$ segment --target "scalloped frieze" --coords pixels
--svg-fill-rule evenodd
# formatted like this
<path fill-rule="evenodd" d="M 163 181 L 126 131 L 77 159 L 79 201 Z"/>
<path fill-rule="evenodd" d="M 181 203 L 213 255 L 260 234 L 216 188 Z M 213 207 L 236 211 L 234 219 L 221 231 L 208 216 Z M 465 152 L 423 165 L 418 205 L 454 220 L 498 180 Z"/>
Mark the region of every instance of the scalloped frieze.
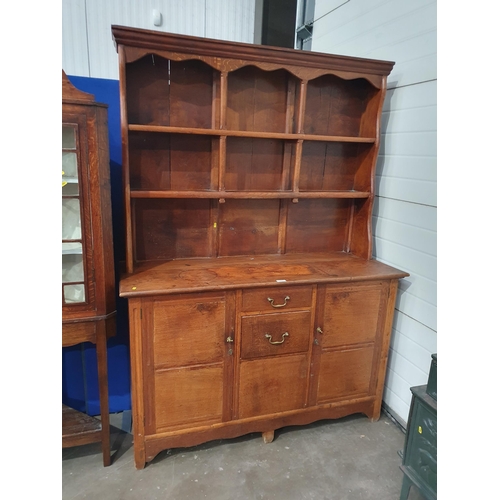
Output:
<path fill-rule="evenodd" d="M 322 68 L 309 68 L 285 64 L 281 64 L 239 59 L 232 59 L 203 55 L 169 51 L 153 50 L 147 48 L 125 47 L 125 62 L 130 63 L 150 54 L 166 58 L 174 61 L 199 60 L 219 71 L 228 73 L 239 69 L 245 66 L 254 66 L 265 71 L 273 71 L 283 69 L 287 71 L 300 80 L 307 81 L 312 80 L 325 75 L 333 75 L 346 80 L 350 80 L 358 78 L 363 78 L 370 82 L 375 88 L 380 89 L 383 85 L 384 77 L 379 75 L 374 75 L 363 73 L 324 69 Z"/>

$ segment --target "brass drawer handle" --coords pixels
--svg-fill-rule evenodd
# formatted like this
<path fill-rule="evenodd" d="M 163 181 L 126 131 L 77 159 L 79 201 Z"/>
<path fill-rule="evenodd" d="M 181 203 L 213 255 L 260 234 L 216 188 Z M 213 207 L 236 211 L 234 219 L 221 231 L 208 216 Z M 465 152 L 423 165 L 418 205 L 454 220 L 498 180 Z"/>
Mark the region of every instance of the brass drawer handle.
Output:
<path fill-rule="evenodd" d="M 276 308 L 280 308 L 285 306 L 287 305 L 287 301 L 291 299 L 289 298 L 291 297 L 287 296 L 284 299 L 284 303 L 282 304 L 274 304 L 274 299 L 273 299 L 269 297 L 267 299 L 270 303 L 272 307 Z"/>
<path fill-rule="evenodd" d="M 272 335 L 267 333 L 263 336 L 268 339 L 270 344 L 275 345 L 281 344 L 285 341 L 285 337 L 286 337 L 290 336 L 288 332 L 284 332 L 282 335 L 282 340 L 280 341 L 272 341 Z"/>

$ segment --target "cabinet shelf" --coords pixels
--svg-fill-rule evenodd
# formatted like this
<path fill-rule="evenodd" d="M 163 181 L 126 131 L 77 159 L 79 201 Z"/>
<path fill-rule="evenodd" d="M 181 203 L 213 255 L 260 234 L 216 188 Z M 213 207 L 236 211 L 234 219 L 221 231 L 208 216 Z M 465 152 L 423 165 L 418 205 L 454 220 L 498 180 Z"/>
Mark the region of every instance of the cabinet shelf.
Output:
<path fill-rule="evenodd" d="M 128 127 L 129 131 L 136 132 L 173 133 L 181 134 L 200 135 L 252 138 L 272 139 L 313 141 L 332 142 L 344 142 L 368 144 L 374 144 L 377 138 L 371 137 L 339 136 L 308 134 L 269 132 L 248 131 L 219 129 L 211 129 L 148 125 L 130 124 Z"/>
<path fill-rule="evenodd" d="M 159 198 L 192 198 L 215 199 L 309 199 L 313 198 L 332 199 L 365 199 L 370 197 L 370 193 L 366 192 L 350 190 L 342 191 L 307 191 L 303 192 L 281 191 L 258 192 L 246 191 L 175 191 L 141 190 L 134 190 L 130 192 L 131 198 Z"/>
<path fill-rule="evenodd" d="M 63 404 L 62 407 L 62 444 L 63 448 L 77 445 L 88 444 L 101 441 L 102 431 L 102 422 L 96 418 L 73 409 Z"/>

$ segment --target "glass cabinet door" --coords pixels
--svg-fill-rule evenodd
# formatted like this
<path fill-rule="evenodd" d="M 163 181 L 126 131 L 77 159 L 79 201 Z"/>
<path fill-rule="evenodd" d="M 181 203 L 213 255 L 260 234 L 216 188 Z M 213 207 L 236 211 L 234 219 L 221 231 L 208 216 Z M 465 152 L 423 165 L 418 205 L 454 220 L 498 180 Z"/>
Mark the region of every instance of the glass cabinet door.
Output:
<path fill-rule="evenodd" d="M 62 124 L 62 131 L 62 287 L 63 305 L 85 303 L 87 299 L 86 281 L 85 280 L 84 251 L 82 229 L 81 204 L 81 191 L 79 181 L 79 172 L 76 135 L 78 126 L 69 124 Z"/>

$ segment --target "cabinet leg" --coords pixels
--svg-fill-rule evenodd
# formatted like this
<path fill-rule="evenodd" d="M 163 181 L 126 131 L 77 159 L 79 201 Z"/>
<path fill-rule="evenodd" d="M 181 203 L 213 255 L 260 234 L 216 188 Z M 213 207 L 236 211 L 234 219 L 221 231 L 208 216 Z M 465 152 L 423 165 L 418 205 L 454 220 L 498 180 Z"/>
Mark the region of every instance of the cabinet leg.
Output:
<path fill-rule="evenodd" d="M 109 409 L 108 382 L 107 363 L 107 347 L 106 326 L 105 322 L 99 322 L 96 326 L 97 330 L 96 341 L 96 348 L 98 375 L 101 421 L 101 445 L 103 457 L 103 465 L 108 467 L 111 463 L 110 432 Z"/>
<path fill-rule="evenodd" d="M 137 470 L 141 470 L 145 468 L 146 464 L 146 459 L 145 454 L 144 443 L 141 439 L 139 443 L 137 440 L 134 443 L 134 460 L 135 466 Z"/>
<path fill-rule="evenodd" d="M 265 444 L 271 443 L 274 439 L 274 430 L 271 431 L 263 432 L 262 435 L 263 440 Z"/>
<path fill-rule="evenodd" d="M 410 489 L 412 485 L 412 483 L 409 478 L 405 475 L 403 477 L 402 490 L 401 488 L 400 500 L 407 500 L 409 495 Z"/>

